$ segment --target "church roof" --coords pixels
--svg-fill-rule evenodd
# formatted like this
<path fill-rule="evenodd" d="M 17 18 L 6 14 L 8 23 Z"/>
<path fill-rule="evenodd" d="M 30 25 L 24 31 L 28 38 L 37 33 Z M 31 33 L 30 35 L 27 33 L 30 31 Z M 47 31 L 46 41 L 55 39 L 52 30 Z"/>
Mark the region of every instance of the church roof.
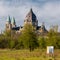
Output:
<path fill-rule="evenodd" d="M 12 19 L 12 22 L 10 23 L 15 24 L 16 23 L 15 20 L 14 16 Z"/>
<path fill-rule="evenodd" d="M 12 30 L 17 30 L 15 31 L 19 30 L 20 27 L 13 27 Z"/>
<path fill-rule="evenodd" d="M 8 15 L 7 20 L 10 24 L 11 22 L 10 15 L 9 17 Z"/>
<path fill-rule="evenodd" d="M 26 19 L 28 19 L 28 20 L 33 22 L 37 20 L 36 17 L 36 16 L 33 11 L 32 9 L 32 7 L 27 15 L 26 14 Z"/>
<path fill-rule="evenodd" d="M 13 27 L 12 30 L 16 30 L 16 31 L 20 29 L 21 28 L 23 28 L 23 26 L 19 26 L 17 27 Z"/>

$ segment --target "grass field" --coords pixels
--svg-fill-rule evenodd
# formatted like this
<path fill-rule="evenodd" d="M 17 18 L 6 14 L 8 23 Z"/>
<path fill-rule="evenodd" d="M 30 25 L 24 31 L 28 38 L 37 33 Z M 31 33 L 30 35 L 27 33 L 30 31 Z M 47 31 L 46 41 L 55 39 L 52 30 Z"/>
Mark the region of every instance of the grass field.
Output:
<path fill-rule="evenodd" d="M 39 50 L 41 49 L 37 50 L 34 51 L 30 52 L 28 51 L 30 50 L 13 50 L 3 49 L 5 50 L 1 49 L 0 50 L 0 60 L 60 60 L 60 50 L 58 49 L 54 51 L 54 57 L 48 57 L 47 53 L 46 55 L 46 50 L 45 49 Z"/>

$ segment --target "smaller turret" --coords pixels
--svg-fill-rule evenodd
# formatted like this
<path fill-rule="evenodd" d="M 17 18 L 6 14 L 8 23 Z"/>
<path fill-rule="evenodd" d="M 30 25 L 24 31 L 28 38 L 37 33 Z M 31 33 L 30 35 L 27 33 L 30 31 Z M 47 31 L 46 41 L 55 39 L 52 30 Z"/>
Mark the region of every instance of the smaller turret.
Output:
<path fill-rule="evenodd" d="M 45 33 L 48 32 L 45 27 L 44 22 L 43 22 L 41 26 L 40 31 L 41 33 Z"/>
<path fill-rule="evenodd" d="M 11 30 L 12 27 L 11 22 L 10 16 L 8 16 L 6 23 L 6 30 Z"/>
<path fill-rule="evenodd" d="M 12 26 L 13 27 L 11 28 L 16 27 L 16 25 L 15 18 L 13 17 L 11 22 Z"/>
<path fill-rule="evenodd" d="M 7 18 L 6 24 L 11 24 L 11 20 L 9 15 Z"/>
<path fill-rule="evenodd" d="M 44 31 L 45 28 L 44 21 L 41 26 L 41 30 L 42 28 Z"/>

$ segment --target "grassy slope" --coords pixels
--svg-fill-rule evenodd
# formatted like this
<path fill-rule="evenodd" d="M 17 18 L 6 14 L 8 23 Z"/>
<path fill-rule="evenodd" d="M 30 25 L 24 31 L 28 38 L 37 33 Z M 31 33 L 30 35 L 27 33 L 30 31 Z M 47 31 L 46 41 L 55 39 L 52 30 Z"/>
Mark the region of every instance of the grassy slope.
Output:
<path fill-rule="evenodd" d="M 54 56 L 56 57 L 47 57 L 46 50 L 36 50 L 32 52 L 30 52 L 27 50 L 1 50 L 0 48 L 0 60 L 49 60 L 50 59 L 55 60 L 53 59 L 58 60 L 60 60 L 60 50 L 55 50 Z"/>

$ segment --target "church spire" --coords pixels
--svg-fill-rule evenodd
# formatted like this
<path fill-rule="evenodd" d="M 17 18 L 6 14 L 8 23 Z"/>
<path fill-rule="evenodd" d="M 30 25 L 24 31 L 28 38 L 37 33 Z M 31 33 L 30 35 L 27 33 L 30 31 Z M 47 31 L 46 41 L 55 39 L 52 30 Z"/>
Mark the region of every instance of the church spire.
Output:
<path fill-rule="evenodd" d="M 34 13 L 32 9 L 32 7 L 26 16 L 25 21 L 24 19 L 24 23 L 30 23 L 35 27 L 39 26 L 38 25 L 38 21 L 35 14 Z"/>
<path fill-rule="evenodd" d="M 36 16 L 33 11 L 32 9 L 32 7 L 26 16 L 27 19 L 32 20 L 30 21 L 36 20 Z"/>
<path fill-rule="evenodd" d="M 16 25 L 15 18 L 13 16 L 12 20 L 11 24 L 12 22 L 12 27 L 16 27 Z"/>
<path fill-rule="evenodd" d="M 33 12 L 32 8 L 31 7 L 30 12 Z"/>
<path fill-rule="evenodd" d="M 44 22 L 42 22 L 41 29 L 45 30 L 45 26 Z"/>
<path fill-rule="evenodd" d="M 9 15 L 7 18 L 7 22 L 10 23 L 11 23 L 11 20 Z"/>
<path fill-rule="evenodd" d="M 11 30 L 12 26 L 11 25 L 11 20 L 10 16 L 7 17 L 6 26 L 6 30 Z"/>
<path fill-rule="evenodd" d="M 13 16 L 12 20 L 12 24 L 16 24 L 15 19 Z"/>

